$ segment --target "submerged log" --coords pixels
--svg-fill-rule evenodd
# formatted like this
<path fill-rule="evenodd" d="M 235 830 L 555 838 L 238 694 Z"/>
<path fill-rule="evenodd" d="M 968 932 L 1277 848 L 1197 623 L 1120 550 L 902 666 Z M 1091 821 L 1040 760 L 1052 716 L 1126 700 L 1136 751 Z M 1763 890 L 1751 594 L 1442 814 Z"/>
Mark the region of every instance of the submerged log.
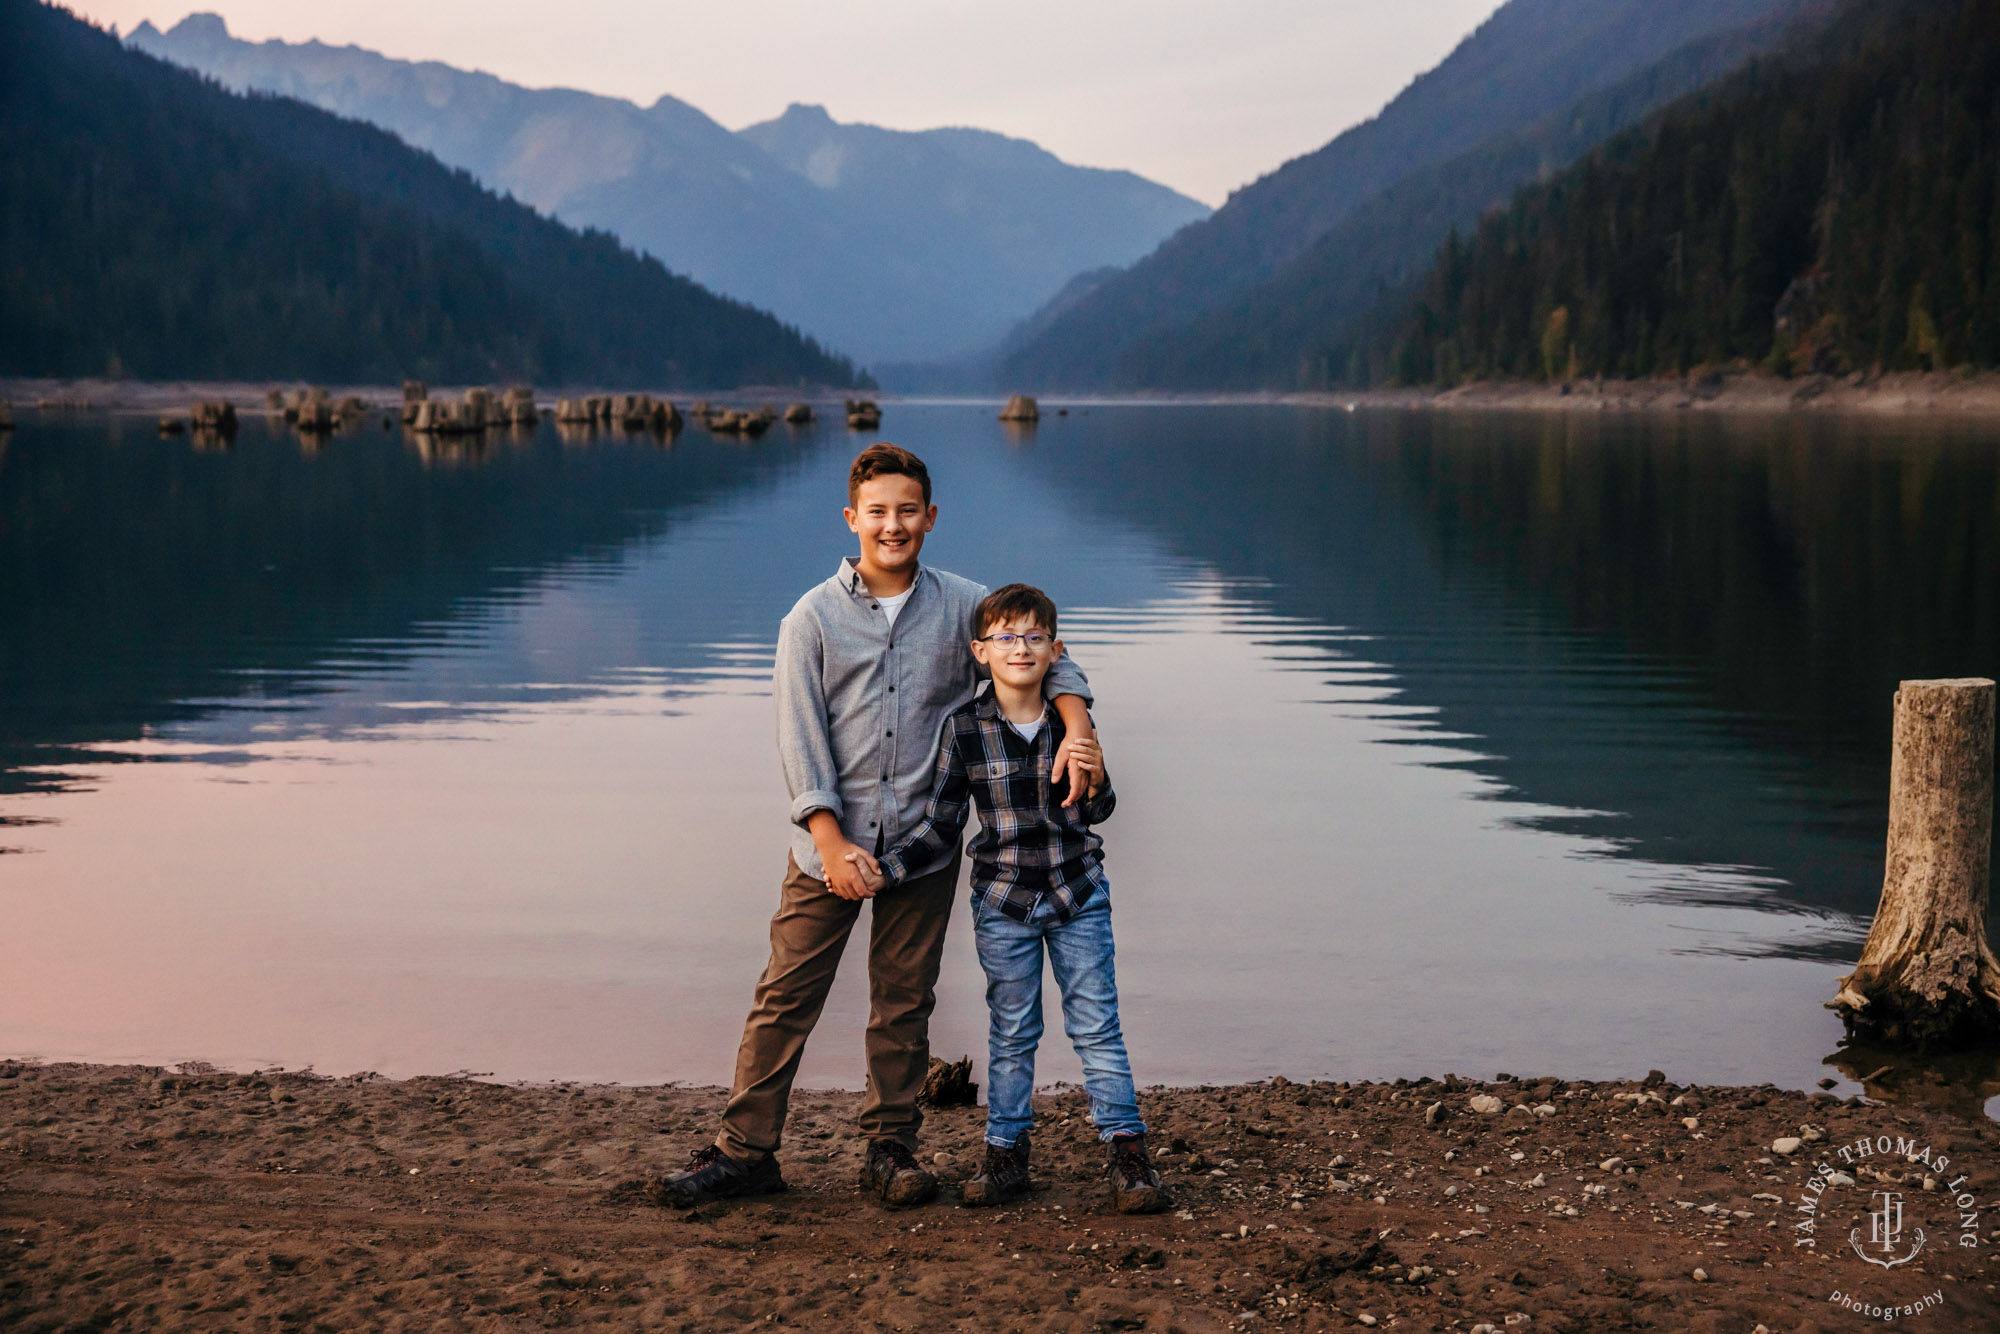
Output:
<path fill-rule="evenodd" d="M 1891 1045 L 1929 1047 L 2000 1040 L 2000 968 L 1987 937 L 1994 787 L 1995 683 L 1988 678 L 1903 681 L 1895 697 L 1890 802 L 1885 878 L 1881 900 L 1858 965 L 1827 1005 L 1839 1013 L 1851 1037 Z"/>
<path fill-rule="evenodd" d="M 1001 422 L 1038 422 L 1039 418 L 1038 404 L 1033 396 L 1015 395 L 1010 397 L 999 416 Z"/>

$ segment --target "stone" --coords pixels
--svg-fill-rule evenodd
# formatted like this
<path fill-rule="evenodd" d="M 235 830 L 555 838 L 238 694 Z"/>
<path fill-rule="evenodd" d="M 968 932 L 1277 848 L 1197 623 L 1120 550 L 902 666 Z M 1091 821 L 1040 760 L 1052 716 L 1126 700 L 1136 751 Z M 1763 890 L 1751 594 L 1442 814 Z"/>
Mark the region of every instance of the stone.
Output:
<path fill-rule="evenodd" d="M 1011 396 L 999 416 L 999 420 L 1005 422 L 1035 422 L 1039 420 L 1039 412 L 1037 402 L 1032 396 L 1022 395 Z"/>
<path fill-rule="evenodd" d="M 1600 1170 L 1608 1172 L 1616 1171 L 1623 1167 L 1625 1159 L 1615 1156 L 1602 1161 L 1598 1165 Z"/>
<path fill-rule="evenodd" d="M 1772 1143 L 1770 1151 L 1781 1156 L 1787 1156 L 1797 1153 L 1804 1141 L 1797 1137 L 1780 1137 Z"/>
<path fill-rule="evenodd" d="M 407 404 L 423 401 L 428 398 L 428 387 L 426 383 L 418 380 L 405 380 L 402 385 L 402 401 Z"/>
<path fill-rule="evenodd" d="M 1443 1103 L 1439 1101 L 1428 1105 L 1423 1114 L 1424 1124 L 1428 1126 L 1437 1124 L 1443 1113 Z"/>
<path fill-rule="evenodd" d="M 811 423 L 814 419 L 814 414 L 812 409 L 808 404 L 801 402 L 794 402 L 785 409 L 783 418 L 787 423 L 796 425 Z"/>
<path fill-rule="evenodd" d="M 1695 1282 L 1701 1283 L 1705 1283 L 1709 1281 L 1709 1276 L 1705 1269 L 1697 1267 L 1692 1271 L 1692 1277 Z"/>
<path fill-rule="evenodd" d="M 1500 1113 L 1503 1107 L 1503 1102 L 1498 1097 L 1488 1094 L 1478 1094 L 1469 1099 L 1468 1106 L 1473 1112 L 1488 1115 Z"/>

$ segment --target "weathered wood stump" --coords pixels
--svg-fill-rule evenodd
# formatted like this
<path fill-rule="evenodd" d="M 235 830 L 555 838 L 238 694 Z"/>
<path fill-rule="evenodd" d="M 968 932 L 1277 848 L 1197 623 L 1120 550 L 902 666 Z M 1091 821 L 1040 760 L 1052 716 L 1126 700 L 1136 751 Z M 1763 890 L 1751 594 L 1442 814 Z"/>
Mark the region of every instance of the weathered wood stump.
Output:
<path fill-rule="evenodd" d="M 1994 790 L 1995 683 L 1988 678 L 1903 681 L 1895 698 L 1886 870 L 1882 897 L 1858 965 L 1827 1005 L 1839 1012 L 1851 1037 L 1890 1045 L 1928 1047 L 2000 1040 L 2000 965 L 1986 937 Z"/>
<path fill-rule="evenodd" d="M 978 1085 L 971 1081 L 972 1060 L 967 1055 L 956 1062 L 948 1062 L 936 1057 L 931 1058 L 926 1078 L 918 1096 L 918 1103 L 936 1108 L 976 1105 Z"/>

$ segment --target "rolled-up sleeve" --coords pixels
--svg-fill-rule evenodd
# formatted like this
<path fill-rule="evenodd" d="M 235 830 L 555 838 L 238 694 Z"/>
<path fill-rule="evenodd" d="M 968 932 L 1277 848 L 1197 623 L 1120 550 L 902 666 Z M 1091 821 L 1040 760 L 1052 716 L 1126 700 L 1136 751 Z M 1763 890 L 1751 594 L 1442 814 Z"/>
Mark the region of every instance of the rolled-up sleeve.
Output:
<path fill-rule="evenodd" d="M 1061 695 L 1074 695 L 1083 699 L 1086 705 L 1094 703 L 1087 677 L 1083 671 L 1065 651 L 1052 666 L 1044 678 L 1043 689 L 1043 698 L 1052 700 Z"/>
<path fill-rule="evenodd" d="M 813 812 L 827 809 L 838 820 L 845 817 L 829 733 L 822 663 L 822 642 L 816 621 L 793 614 L 780 623 L 774 675 L 779 756 L 791 799 L 791 822 L 803 827 Z"/>

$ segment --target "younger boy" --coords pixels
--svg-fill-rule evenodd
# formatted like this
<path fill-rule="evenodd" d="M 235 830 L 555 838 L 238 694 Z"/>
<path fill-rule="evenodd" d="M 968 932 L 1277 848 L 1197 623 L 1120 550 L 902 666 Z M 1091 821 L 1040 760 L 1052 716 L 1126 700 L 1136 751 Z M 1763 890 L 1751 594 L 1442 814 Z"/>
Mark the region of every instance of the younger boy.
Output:
<path fill-rule="evenodd" d="M 972 653 L 991 673 L 992 690 L 956 708 L 944 719 L 933 786 L 922 821 L 879 860 L 884 885 L 893 885 L 950 857 L 976 802 L 982 828 L 971 842 L 974 930 L 990 1011 L 988 1120 L 984 1164 L 962 1192 L 966 1204 L 995 1204 L 1028 1190 L 1034 1055 L 1043 1030 L 1041 984 L 1045 949 L 1061 991 L 1065 1027 L 1083 1064 L 1092 1121 L 1110 1147 L 1107 1171 L 1118 1211 L 1143 1214 L 1168 1208 L 1170 1200 L 1151 1164 L 1118 1014 L 1108 884 L 1095 825 L 1111 815 L 1115 802 L 1096 742 L 1079 739 L 1072 746 L 1078 770 L 1088 779 L 1085 798 L 1067 806 L 1070 778 L 1051 781 L 1052 760 L 1066 733 L 1062 720 L 1044 699 L 1044 679 L 1063 651 L 1053 601 L 1038 588 L 1016 583 L 988 595 L 974 611 Z"/>

